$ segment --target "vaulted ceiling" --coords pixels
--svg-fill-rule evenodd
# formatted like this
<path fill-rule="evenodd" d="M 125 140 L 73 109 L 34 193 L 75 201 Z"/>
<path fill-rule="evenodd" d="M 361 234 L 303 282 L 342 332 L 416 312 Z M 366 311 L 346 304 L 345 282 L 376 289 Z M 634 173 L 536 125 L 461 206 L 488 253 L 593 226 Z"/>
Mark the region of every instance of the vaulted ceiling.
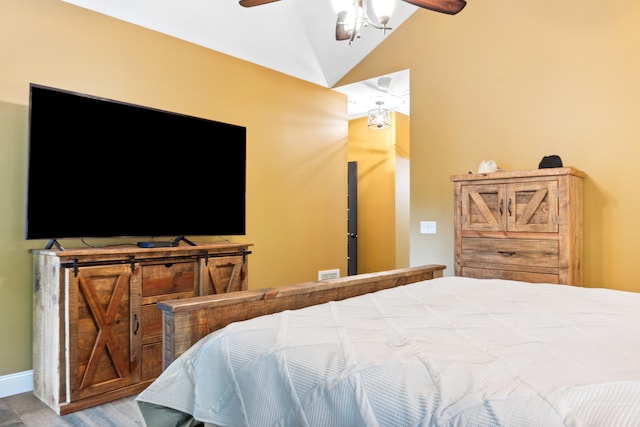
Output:
<path fill-rule="evenodd" d="M 63 0 L 69 3 L 162 33 L 281 72 L 288 75 L 326 87 L 331 88 L 377 46 L 385 37 L 382 31 L 369 27 L 362 29 L 362 36 L 351 45 L 346 41 L 335 41 L 336 16 L 330 0 L 284 0 L 249 8 L 240 7 L 237 0 Z M 392 95 L 391 100 L 408 115 L 409 78 L 407 72 L 393 76 L 392 87 L 380 88 L 375 79 L 339 89 L 349 96 L 349 117 L 361 116 L 376 102 L 369 99 Z M 419 8 L 400 0 L 396 0 L 395 10 L 388 25 L 395 29 Z M 426 10 L 420 13 L 434 13 Z"/>

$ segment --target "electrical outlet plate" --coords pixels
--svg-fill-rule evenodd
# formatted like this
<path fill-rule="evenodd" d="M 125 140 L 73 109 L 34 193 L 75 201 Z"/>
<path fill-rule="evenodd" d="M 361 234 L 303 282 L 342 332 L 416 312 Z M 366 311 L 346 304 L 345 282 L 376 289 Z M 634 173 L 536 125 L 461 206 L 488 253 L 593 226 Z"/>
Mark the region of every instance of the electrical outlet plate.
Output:
<path fill-rule="evenodd" d="M 436 234 L 436 221 L 421 221 L 420 224 L 420 233 L 423 234 Z"/>

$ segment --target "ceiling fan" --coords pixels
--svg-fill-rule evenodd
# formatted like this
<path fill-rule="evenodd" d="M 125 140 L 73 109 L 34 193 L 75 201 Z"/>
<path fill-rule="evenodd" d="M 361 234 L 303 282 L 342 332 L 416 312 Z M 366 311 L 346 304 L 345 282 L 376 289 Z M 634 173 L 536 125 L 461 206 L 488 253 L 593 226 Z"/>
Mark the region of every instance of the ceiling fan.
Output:
<path fill-rule="evenodd" d="M 390 18 L 395 0 L 332 0 L 332 2 L 337 14 L 336 35 L 336 41 L 348 40 L 351 45 L 356 38 L 360 37 L 360 28 L 364 26 L 370 25 L 385 32 L 392 29 L 386 26 Z M 401 0 L 413 5 L 430 10 L 451 15 L 454 15 L 461 11 L 466 5 L 466 0 Z M 240 0 L 239 4 L 244 7 L 252 7 L 266 4 L 280 0 Z M 367 9 L 370 1 L 380 25 L 369 22 Z"/>

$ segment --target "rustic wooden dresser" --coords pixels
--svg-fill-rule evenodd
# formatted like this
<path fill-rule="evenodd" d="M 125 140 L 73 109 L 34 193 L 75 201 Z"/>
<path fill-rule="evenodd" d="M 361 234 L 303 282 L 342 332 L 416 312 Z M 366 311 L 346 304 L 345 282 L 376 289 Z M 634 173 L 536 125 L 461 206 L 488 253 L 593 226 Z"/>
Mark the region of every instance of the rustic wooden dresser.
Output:
<path fill-rule="evenodd" d="M 495 173 L 455 175 L 450 177 L 454 184 L 455 232 L 455 275 L 480 278 L 499 278 L 524 281 L 582 285 L 583 275 L 582 265 L 583 185 L 584 173 L 572 167 L 564 167 L 522 171 L 499 171 Z"/>

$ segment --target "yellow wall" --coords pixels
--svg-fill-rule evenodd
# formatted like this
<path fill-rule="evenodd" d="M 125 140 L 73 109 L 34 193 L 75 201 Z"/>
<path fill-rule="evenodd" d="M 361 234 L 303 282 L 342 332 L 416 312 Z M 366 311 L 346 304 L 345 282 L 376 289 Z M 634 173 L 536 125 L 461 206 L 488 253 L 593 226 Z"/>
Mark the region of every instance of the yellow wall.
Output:
<path fill-rule="evenodd" d="M 0 208 L 0 375 L 31 369 L 31 261 L 28 249 L 44 247 L 46 241 L 25 241 L 23 237 L 24 196 L 29 82 L 37 83 L 240 125 L 247 127 L 247 235 L 232 240 L 253 243 L 249 279 L 251 288 L 282 285 L 317 279 L 317 270 L 338 268 L 346 275 L 347 99 L 342 94 L 178 40 L 97 14 L 57 0 L 4 0 L 0 17 L 0 190 L 2 197 Z M 62 241 L 64 247 L 81 246 L 81 241 Z M 191 201 L 190 208 L 197 209 L 199 201 Z M 91 244 L 111 243 L 92 239 Z M 51 178 L 55 183 L 55 171 L 52 167 Z M 210 209 L 208 201 L 202 208 Z"/>
<path fill-rule="evenodd" d="M 640 156 L 640 3 L 632 0 L 597 0 L 586 2 L 546 2 L 501 0 L 470 1 L 460 15 L 450 16 L 419 10 L 337 85 L 342 85 L 404 69 L 411 70 L 411 265 L 435 262 L 447 264 L 446 274 L 453 275 L 453 187 L 449 176 L 476 169 L 482 160 L 495 159 L 501 168 L 510 170 L 535 169 L 543 155 L 559 154 L 566 165 L 577 167 L 588 174 L 584 188 L 584 277 L 587 286 L 640 291 L 637 245 L 640 240 L 640 203 L 634 178 Z M 419 220 L 437 220 L 437 235 L 419 235 Z"/>
<path fill-rule="evenodd" d="M 446 274 L 453 274 L 453 188 L 448 176 L 476 169 L 481 160 L 494 159 L 504 169 L 535 169 L 542 155 L 559 154 L 566 164 L 585 170 L 585 280 L 588 285 L 640 291 L 636 275 L 639 204 L 632 173 L 640 156 L 640 57 L 640 3 L 632 0 L 595 0 L 587 2 L 528 2 L 470 0 L 460 15 L 450 16 L 419 10 L 405 24 L 391 32 L 384 42 L 337 86 L 401 70 L 411 71 L 411 264 L 442 263 L 448 266 Z M 319 269 L 339 268 L 346 272 L 346 101 L 342 95 L 159 34 L 101 16 L 55 0 L 4 0 L 0 17 L 0 103 L 0 160 L 0 344 L 0 375 L 30 369 L 30 310 L 31 298 L 29 247 L 41 247 L 44 242 L 25 242 L 22 237 L 25 131 L 28 82 L 32 81 L 248 126 L 248 236 L 241 240 L 255 243 L 250 276 L 251 286 L 268 286 L 314 279 Z M 437 235 L 419 235 L 419 220 L 437 220 Z"/>
<path fill-rule="evenodd" d="M 358 162 L 358 273 L 367 273 L 396 268 L 407 267 L 409 263 L 409 243 L 408 228 L 409 202 L 407 197 L 402 196 L 408 192 L 408 183 L 399 174 L 408 173 L 408 138 L 409 118 L 399 113 L 391 113 L 392 121 L 390 128 L 380 130 L 367 128 L 367 117 L 349 120 L 348 160 Z"/>

